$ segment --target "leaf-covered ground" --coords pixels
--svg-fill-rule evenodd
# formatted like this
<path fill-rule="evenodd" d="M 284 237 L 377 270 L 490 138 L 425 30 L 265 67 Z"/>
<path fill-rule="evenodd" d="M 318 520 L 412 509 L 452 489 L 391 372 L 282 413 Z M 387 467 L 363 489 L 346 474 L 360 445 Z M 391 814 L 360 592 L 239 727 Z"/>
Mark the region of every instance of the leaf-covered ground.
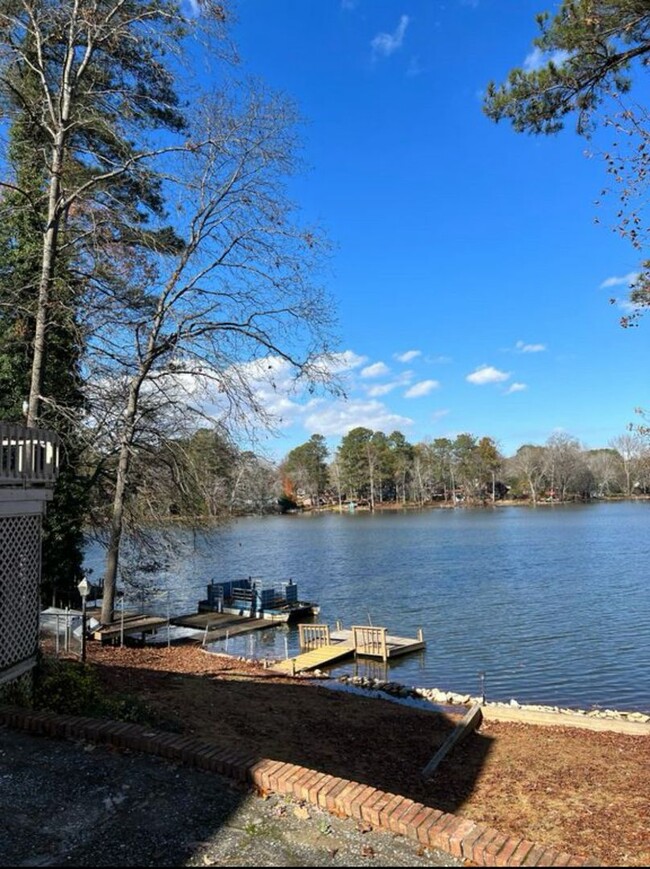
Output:
<path fill-rule="evenodd" d="M 196 648 L 101 648 L 92 644 L 89 655 L 107 689 L 136 693 L 177 729 L 218 743 L 253 750 L 263 756 L 295 763 L 372 785 L 490 825 L 497 829 L 577 855 L 590 856 L 607 865 L 647 866 L 650 861 L 650 737 L 591 732 L 571 728 L 488 722 L 452 751 L 430 784 L 422 782 L 419 773 L 456 722 L 453 717 L 319 687 L 312 680 L 281 678 L 251 663 L 208 654 Z"/>

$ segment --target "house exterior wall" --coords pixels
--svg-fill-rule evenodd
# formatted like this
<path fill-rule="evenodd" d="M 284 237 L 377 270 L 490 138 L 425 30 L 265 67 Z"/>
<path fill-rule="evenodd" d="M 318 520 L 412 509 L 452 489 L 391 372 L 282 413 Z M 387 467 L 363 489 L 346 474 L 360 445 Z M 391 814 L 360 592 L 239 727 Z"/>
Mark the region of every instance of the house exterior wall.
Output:
<path fill-rule="evenodd" d="M 37 654 L 40 604 L 39 593 L 41 566 L 41 537 L 42 517 L 46 502 L 51 496 L 49 489 L 22 489 L 0 488 L 0 688 L 8 682 L 21 678 L 33 668 Z"/>

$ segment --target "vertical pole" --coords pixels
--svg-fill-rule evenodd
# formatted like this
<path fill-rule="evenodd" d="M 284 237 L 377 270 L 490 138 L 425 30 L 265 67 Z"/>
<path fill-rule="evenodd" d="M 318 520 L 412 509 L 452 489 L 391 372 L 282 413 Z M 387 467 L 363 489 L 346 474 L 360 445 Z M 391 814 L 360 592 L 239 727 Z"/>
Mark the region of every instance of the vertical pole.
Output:
<path fill-rule="evenodd" d="M 64 644 L 64 648 L 65 652 L 69 652 L 69 642 L 70 620 L 70 608 L 66 607 L 65 637 Z"/>
<path fill-rule="evenodd" d="M 56 617 L 56 630 L 55 651 L 57 658 L 59 654 L 59 642 L 60 644 L 59 632 L 60 628 L 59 623 L 59 615 L 57 612 Z"/>
<path fill-rule="evenodd" d="M 82 594 L 82 622 L 81 645 L 81 660 L 84 664 L 86 660 L 86 616 L 87 596 Z"/>
<path fill-rule="evenodd" d="M 167 646 L 169 649 L 171 644 L 170 635 L 170 592 L 168 589 L 167 596 Z"/>
<path fill-rule="evenodd" d="M 230 631 L 226 630 L 225 645 L 225 649 L 226 653 L 228 652 L 229 632 Z"/>
<path fill-rule="evenodd" d="M 124 645 L 124 596 L 122 596 L 121 601 L 121 606 L 120 629 L 120 646 L 123 647 Z"/>
<path fill-rule="evenodd" d="M 423 642 L 423 630 L 420 626 L 420 628 L 418 628 L 418 640 L 419 642 Z"/>
<path fill-rule="evenodd" d="M 285 651 L 285 659 L 289 659 L 288 643 L 288 639 L 285 635 L 284 639 Z"/>

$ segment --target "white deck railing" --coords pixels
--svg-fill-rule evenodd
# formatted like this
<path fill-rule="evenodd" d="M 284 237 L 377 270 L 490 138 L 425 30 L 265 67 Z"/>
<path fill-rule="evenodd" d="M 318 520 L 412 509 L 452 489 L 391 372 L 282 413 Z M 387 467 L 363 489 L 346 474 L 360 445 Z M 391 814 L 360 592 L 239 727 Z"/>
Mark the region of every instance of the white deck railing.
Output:
<path fill-rule="evenodd" d="M 0 423 L 0 485 L 32 484 L 54 483 L 58 473 L 60 443 L 57 435 L 52 431 L 27 427 L 13 424 Z"/>

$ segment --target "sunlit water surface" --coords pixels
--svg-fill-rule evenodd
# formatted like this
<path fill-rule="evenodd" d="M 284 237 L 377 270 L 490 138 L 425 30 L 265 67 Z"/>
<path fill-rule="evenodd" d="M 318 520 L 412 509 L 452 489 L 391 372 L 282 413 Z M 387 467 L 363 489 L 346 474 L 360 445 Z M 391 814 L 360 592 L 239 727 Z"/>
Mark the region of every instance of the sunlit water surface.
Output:
<path fill-rule="evenodd" d="M 292 578 L 299 583 L 300 598 L 321 603 L 319 621 L 382 625 L 400 636 L 415 636 L 418 626 L 424 629 L 427 651 L 399 659 L 384 674 L 384 665 L 370 662 L 338 668 L 335 673 L 355 669 L 412 685 L 438 687 L 461 693 L 479 694 L 480 673 L 484 673 L 487 698 L 587 708 L 596 707 L 650 711 L 650 503 L 620 503 L 591 505 L 439 510 L 382 513 L 301 515 L 247 518 L 200 536 L 180 531 L 172 546 L 169 571 L 155 576 L 157 587 L 170 592 L 159 595 L 153 606 L 164 614 L 169 604 L 172 615 L 194 611 L 208 581 L 254 575 L 276 580 Z M 297 630 L 282 627 L 228 640 L 229 654 L 276 658 L 298 652 Z M 91 544 L 86 563 L 101 576 L 101 552 Z"/>

